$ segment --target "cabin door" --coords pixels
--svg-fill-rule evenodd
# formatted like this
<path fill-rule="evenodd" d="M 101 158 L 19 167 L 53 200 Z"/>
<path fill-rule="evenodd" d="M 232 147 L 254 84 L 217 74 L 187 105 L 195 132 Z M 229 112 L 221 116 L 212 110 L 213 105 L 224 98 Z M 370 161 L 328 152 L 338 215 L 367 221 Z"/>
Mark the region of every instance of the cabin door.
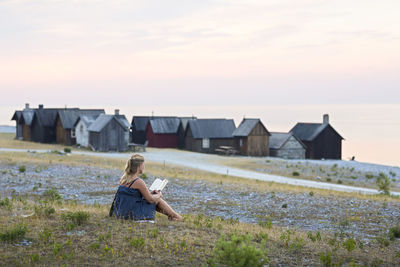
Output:
<path fill-rule="evenodd" d="M 110 131 L 109 142 L 109 150 L 116 151 L 118 151 L 118 132 L 116 127 L 112 127 Z"/>

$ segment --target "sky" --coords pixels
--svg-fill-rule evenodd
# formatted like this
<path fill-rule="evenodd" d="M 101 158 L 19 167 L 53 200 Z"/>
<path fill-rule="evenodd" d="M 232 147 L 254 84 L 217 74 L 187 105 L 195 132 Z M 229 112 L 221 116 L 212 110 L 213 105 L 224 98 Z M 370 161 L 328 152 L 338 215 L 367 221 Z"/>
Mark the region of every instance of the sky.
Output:
<path fill-rule="evenodd" d="M 272 105 L 371 104 L 400 104 L 400 1 L 396 0 L 266 0 L 200 0 L 149 0 L 143 1 L 129 0 L 66 0 L 0 0 L 0 106 L 19 106 L 23 108 L 24 103 L 42 103 L 46 105 L 91 106 L 133 106 L 157 105 L 161 106 Z"/>

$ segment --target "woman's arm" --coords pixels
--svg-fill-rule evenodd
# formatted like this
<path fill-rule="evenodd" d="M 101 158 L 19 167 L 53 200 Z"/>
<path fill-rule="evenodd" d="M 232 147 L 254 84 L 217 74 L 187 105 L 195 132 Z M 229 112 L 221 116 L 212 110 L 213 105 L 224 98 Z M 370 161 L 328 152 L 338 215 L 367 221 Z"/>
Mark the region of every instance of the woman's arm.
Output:
<path fill-rule="evenodd" d="M 151 194 L 142 179 L 138 179 L 134 184 L 134 187 L 132 188 L 138 189 L 146 200 L 147 202 L 152 203 L 157 202 L 159 198 L 160 199 L 162 195 L 161 192 L 155 194 Z"/>

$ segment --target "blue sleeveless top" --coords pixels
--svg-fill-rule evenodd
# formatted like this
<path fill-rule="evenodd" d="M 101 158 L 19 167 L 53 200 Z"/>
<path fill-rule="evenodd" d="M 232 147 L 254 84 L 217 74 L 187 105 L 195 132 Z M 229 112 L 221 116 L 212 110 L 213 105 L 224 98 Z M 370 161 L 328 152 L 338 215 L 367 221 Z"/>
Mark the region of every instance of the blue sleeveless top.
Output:
<path fill-rule="evenodd" d="M 116 217 L 118 218 L 136 220 L 151 220 L 155 218 L 156 208 L 156 203 L 148 203 L 146 199 L 142 195 L 138 189 L 128 188 L 124 186 L 120 185 L 118 188 L 113 205 L 113 211 Z"/>

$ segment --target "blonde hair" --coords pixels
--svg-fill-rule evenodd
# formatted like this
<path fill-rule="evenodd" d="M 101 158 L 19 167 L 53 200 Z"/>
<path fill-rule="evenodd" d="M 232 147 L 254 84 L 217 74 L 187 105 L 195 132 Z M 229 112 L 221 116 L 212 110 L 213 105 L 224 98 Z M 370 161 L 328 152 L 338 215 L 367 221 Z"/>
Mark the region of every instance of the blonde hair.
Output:
<path fill-rule="evenodd" d="M 132 176 L 135 175 L 137 173 L 139 168 L 142 163 L 144 163 L 144 157 L 138 154 L 135 154 L 131 156 L 131 157 L 127 162 L 125 168 L 124 173 L 120 180 L 120 183 L 121 185 L 129 183 L 133 180 L 134 177 Z"/>

